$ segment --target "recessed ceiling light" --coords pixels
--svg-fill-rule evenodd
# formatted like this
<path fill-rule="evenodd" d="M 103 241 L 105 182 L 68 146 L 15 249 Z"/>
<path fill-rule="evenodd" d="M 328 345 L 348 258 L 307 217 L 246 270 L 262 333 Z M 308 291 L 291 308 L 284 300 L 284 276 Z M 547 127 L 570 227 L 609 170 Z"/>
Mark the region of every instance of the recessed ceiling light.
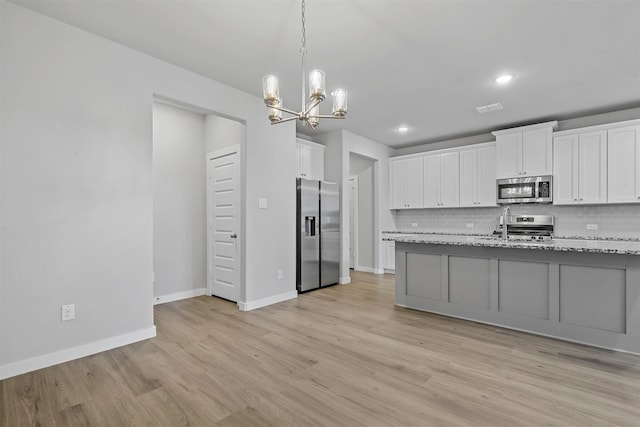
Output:
<path fill-rule="evenodd" d="M 503 84 L 508 82 L 513 79 L 513 75 L 503 75 L 498 77 L 494 80 L 498 83 Z"/>
<path fill-rule="evenodd" d="M 397 127 L 397 131 L 400 133 L 404 133 L 408 132 L 409 128 L 406 126 L 402 125 Z"/>

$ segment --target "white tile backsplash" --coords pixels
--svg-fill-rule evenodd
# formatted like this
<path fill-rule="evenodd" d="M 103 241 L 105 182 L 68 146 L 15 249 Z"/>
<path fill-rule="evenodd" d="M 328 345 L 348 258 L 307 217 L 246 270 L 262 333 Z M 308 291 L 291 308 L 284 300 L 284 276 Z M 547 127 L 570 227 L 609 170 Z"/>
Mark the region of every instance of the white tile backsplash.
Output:
<path fill-rule="evenodd" d="M 557 206 L 545 204 L 531 204 L 529 205 L 511 205 L 511 214 L 553 215 L 555 219 L 555 235 L 560 236 L 574 236 L 640 239 L 640 205 L 636 204 L 565 206 Z M 483 234 L 491 233 L 496 227 L 498 219 L 502 212 L 502 207 L 482 208 L 419 209 L 391 211 L 397 231 L 414 231 L 452 233 Z M 598 230 L 587 230 L 587 224 L 597 224 Z M 411 223 L 418 223 L 418 227 L 411 227 Z M 466 228 L 469 223 L 473 223 L 473 228 Z"/>

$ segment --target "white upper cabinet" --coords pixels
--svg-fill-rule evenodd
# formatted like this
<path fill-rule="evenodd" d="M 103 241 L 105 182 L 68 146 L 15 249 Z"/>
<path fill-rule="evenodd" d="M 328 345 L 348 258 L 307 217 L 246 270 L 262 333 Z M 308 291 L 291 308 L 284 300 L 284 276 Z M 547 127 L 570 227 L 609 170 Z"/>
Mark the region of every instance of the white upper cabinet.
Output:
<path fill-rule="evenodd" d="M 415 157 L 406 159 L 390 160 L 390 174 L 391 180 L 390 191 L 391 209 L 423 208 L 423 166 L 422 157 Z"/>
<path fill-rule="evenodd" d="M 553 204 L 576 204 L 578 201 L 578 134 L 554 137 L 554 147 Z"/>
<path fill-rule="evenodd" d="M 496 150 L 494 144 L 480 148 L 469 149 L 460 151 L 460 207 L 496 206 Z"/>
<path fill-rule="evenodd" d="M 459 206 L 459 151 L 440 154 L 435 154 L 424 156 L 424 207 L 428 208 L 441 207 L 455 207 Z"/>
<path fill-rule="evenodd" d="M 640 202 L 640 125 L 636 126 L 630 126 L 608 130 L 608 146 L 607 150 L 608 174 L 608 202 L 613 203 L 623 203 Z"/>
<path fill-rule="evenodd" d="M 552 137 L 553 131 L 557 126 L 557 122 L 550 122 L 510 129 L 493 132 L 496 137 L 496 146 L 497 178 L 511 178 L 521 176 L 551 175 L 553 169 L 553 152 Z"/>
<path fill-rule="evenodd" d="M 581 133 L 579 136 L 578 153 L 578 170 L 579 168 L 578 194 L 580 203 L 607 203 L 607 136 L 606 131 L 596 131 L 598 132 Z"/>
<path fill-rule="evenodd" d="M 590 204 L 607 202 L 607 136 L 606 131 L 596 131 L 571 134 L 564 134 L 554 137 L 554 204 L 558 205 L 565 204 Z"/>
<path fill-rule="evenodd" d="M 554 204 L 593 204 L 616 203 L 640 203 L 640 120 L 630 120 L 630 121 L 606 124 L 577 129 L 556 132 L 553 139 L 554 157 Z"/>
<path fill-rule="evenodd" d="M 297 151 L 298 169 L 298 176 L 307 179 L 323 181 L 324 177 L 324 152 L 325 146 L 301 139 L 297 139 L 296 147 Z"/>

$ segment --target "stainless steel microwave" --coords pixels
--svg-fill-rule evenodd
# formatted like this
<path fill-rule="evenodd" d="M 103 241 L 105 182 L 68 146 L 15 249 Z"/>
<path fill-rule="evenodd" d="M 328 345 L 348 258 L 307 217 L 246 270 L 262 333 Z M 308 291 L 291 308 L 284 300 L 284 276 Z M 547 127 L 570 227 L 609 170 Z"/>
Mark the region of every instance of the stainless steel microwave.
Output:
<path fill-rule="evenodd" d="M 497 179 L 497 204 L 503 204 L 528 203 L 552 203 L 552 176 L 523 177 L 502 179 Z"/>

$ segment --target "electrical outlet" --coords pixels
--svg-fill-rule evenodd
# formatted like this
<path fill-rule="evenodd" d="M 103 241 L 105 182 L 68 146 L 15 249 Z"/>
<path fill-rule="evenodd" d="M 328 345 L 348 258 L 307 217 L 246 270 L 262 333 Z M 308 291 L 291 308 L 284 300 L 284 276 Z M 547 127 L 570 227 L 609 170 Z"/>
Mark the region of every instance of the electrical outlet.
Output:
<path fill-rule="evenodd" d="M 466 223 L 466 228 L 470 229 L 474 228 L 474 223 Z"/>
<path fill-rule="evenodd" d="M 586 227 L 587 230 L 598 230 L 598 224 L 587 224 Z"/>
<path fill-rule="evenodd" d="M 411 225 L 411 227 L 416 228 L 418 227 L 418 223 L 414 222 L 412 222 Z"/>
<path fill-rule="evenodd" d="M 267 209 L 267 199 L 265 198 L 259 198 L 258 203 L 258 208 L 261 209 Z"/>
<path fill-rule="evenodd" d="M 282 280 L 284 275 L 284 273 L 282 269 L 278 269 L 277 272 L 276 276 L 277 280 Z"/>
<path fill-rule="evenodd" d="M 70 304 L 66 305 L 62 305 L 61 310 L 61 321 L 67 321 L 75 319 L 75 305 L 73 304 Z"/>

